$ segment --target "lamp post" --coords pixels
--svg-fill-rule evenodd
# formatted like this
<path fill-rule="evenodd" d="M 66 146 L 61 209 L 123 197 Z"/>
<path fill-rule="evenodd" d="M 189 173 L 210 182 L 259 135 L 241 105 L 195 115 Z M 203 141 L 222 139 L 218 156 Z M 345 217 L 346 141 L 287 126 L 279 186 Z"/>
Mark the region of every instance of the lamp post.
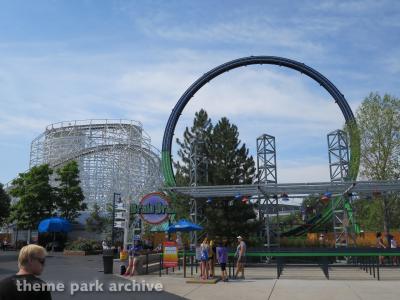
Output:
<path fill-rule="evenodd" d="M 116 196 L 119 196 L 119 202 L 121 202 L 121 194 L 119 193 L 114 193 L 113 195 L 113 199 L 112 216 L 112 223 L 111 240 L 111 246 L 115 245 L 114 244 L 114 240 L 115 238 L 114 234 L 115 218 L 115 214 Z"/>

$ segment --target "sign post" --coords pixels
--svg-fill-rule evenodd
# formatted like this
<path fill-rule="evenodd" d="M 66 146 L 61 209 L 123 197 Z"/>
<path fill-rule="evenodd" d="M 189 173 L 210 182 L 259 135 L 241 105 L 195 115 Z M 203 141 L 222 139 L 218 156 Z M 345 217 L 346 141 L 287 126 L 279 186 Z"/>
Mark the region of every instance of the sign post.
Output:
<path fill-rule="evenodd" d="M 177 267 L 178 265 L 178 254 L 177 243 L 172 241 L 168 241 L 163 243 L 163 266 L 164 268 Z"/>
<path fill-rule="evenodd" d="M 120 228 L 122 227 L 117 227 L 115 224 L 116 205 L 116 197 L 119 196 L 118 201 L 118 203 L 121 203 L 121 194 L 119 193 L 115 193 L 114 191 L 113 198 L 112 216 L 112 224 L 111 241 L 111 246 L 114 246 L 115 235 L 114 231 L 114 227 Z"/>

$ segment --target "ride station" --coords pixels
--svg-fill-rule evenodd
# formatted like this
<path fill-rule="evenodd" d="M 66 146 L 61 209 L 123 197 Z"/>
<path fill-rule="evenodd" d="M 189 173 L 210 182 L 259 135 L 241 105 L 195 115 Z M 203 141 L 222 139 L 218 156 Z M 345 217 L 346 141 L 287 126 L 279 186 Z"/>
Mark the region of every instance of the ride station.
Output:
<path fill-rule="evenodd" d="M 198 204 L 202 202 L 209 203 L 223 197 L 230 197 L 253 203 L 258 212 L 258 216 L 263 223 L 262 233 L 265 243 L 262 249 L 249 249 L 247 256 L 256 258 L 276 267 L 277 279 L 281 276 L 285 267 L 289 265 L 293 258 L 318 258 L 317 262 L 328 280 L 330 267 L 342 259 L 346 265 L 358 266 L 375 278 L 380 279 L 381 268 L 379 257 L 393 257 L 400 256 L 400 249 L 369 248 L 358 245 L 358 240 L 363 233 L 361 224 L 357 224 L 357 217 L 353 209 L 353 202 L 363 197 L 387 197 L 400 191 L 400 181 L 357 181 L 360 161 L 360 140 L 354 115 L 344 96 L 333 83 L 317 71 L 302 63 L 281 57 L 269 56 L 250 56 L 227 62 L 207 72 L 192 84 L 183 94 L 173 109 L 165 129 L 162 146 L 162 168 L 166 186 L 165 191 L 184 195 L 190 198 L 190 217 L 193 224 L 201 224 L 203 216 L 198 210 Z M 177 186 L 173 170 L 171 149 L 175 128 L 184 108 L 195 94 L 209 81 L 226 72 L 249 65 L 275 65 L 292 69 L 306 75 L 318 83 L 331 95 L 341 111 L 346 122 L 346 131 L 337 129 L 327 134 L 330 176 L 330 182 L 297 183 L 281 184 L 277 182 L 275 137 L 266 133 L 257 138 L 257 178 L 256 183 L 245 185 L 207 186 L 197 184 L 198 173 L 205 158 L 197 155 L 196 147 L 204 141 L 192 141 L 190 157 L 190 186 Z M 280 202 L 320 194 L 320 201 L 324 206 L 322 212 L 300 224 L 284 230 L 280 223 Z M 282 245 L 282 240 L 288 237 L 305 236 L 311 233 L 320 232 L 328 223 L 332 224 L 331 242 L 323 248 L 293 247 L 288 249 Z M 194 265 L 197 273 L 197 265 L 194 259 L 196 253 L 192 251 L 180 253 L 185 277 L 189 265 L 192 274 Z M 192 232 L 190 239 L 191 246 L 195 246 L 199 240 L 198 232 Z M 234 273 L 233 253 L 230 253 L 229 274 Z M 160 262 L 160 277 L 162 271 Z"/>

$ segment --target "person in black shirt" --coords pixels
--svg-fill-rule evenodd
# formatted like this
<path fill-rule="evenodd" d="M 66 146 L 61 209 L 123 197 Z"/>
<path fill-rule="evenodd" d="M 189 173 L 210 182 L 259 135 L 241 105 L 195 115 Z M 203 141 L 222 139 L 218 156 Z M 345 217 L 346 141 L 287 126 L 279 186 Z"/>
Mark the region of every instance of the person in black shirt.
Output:
<path fill-rule="evenodd" d="M 0 281 L 0 300 L 51 300 L 51 294 L 47 287 L 45 282 L 36 276 L 40 275 L 43 271 L 45 262 L 45 258 L 47 254 L 45 249 L 40 246 L 31 244 L 23 247 L 20 251 L 18 259 L 18 264 L 19 270 L 17 274 L 6 278 Z"/>

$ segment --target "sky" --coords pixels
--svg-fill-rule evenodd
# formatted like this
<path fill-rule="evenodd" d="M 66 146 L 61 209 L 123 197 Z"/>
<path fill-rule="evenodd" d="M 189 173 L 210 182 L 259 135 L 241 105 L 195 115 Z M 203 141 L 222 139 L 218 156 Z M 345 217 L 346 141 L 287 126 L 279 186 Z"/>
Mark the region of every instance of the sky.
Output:
<path fill-rule="evenodd" d="M 279 56 L 302 62 L 323 74 L 343 93 L 354 113 L 364 98 L 371 92 L 387 93 L 400 98 L 400 1 L 186 1 L 38 0 L 34 1 L 0 0 L 0 183 L 7 183 L 29 168 L 30 145 L 33 139 L 42 133 L 47 125 L 63 121 L 94 119 L 123 119 L 140 121 L 155 147 L 160 149 L 165 126 L 175 104 L 188 87 L 203 74 L 219 65 L 237 58 L 255 55 Z M 256 154 L 256 138 L 265 133 L 276 137 L 278 182 L 304 182 L 329 181 L 329 171 L 326 135 L 330 132 L 343 127 L 344 118 L 330 95 L 313 80 L 291 69 L 268 65 L 242 67 L 221 75 L 204 86 L 189 102 L 178 122 L 174 137 L 181 137 L 185 126 L 191 126 L 195 112 L 202 108 L 206 110 L 214 123 L 224 116 L 239 127 L 241 141 L 248 146 L 251 154 Z M 174 144 L 173 153 L 178 149 Z"/>

